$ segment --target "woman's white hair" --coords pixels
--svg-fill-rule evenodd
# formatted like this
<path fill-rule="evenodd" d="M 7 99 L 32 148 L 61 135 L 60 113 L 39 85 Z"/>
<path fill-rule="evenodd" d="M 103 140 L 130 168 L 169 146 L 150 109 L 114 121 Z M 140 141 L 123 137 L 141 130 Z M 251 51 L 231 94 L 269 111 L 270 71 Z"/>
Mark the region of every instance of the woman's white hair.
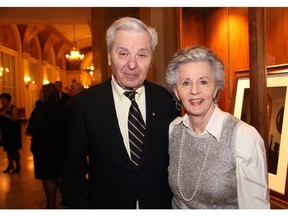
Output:
<path fill-rule="evenodd" d="M 166 79 L 166 87 L 168 91 L 173 95 L 174 100 L 177 100 L 176 96 L 174 92 L 174 89 L 176 85 L 178 77 L 178 69 L 181 64 L 192 62 L 206 62 L 211 65 L 217 91 L 217 92 L 213 102 L 217 104 L 220 98 L 220 95 L 224 88 L 225 84 L 225 79 L 224 66 L 222 60 L 211 50 L 205 47 L 201 46 L 193 46 L 186 49 L 182 49 L 177 52 L 169 63 L 166 72 L 165 81 Z"/>

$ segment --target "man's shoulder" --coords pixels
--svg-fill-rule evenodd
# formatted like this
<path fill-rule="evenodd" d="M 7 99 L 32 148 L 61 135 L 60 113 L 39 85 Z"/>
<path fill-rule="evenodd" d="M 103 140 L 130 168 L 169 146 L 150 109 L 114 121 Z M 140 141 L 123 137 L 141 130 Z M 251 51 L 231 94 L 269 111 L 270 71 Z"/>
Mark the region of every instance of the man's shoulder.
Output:
<path fill-rule="evenodd" d="M 165 87 L 162 86 L 158 84 L 147 81 L 144 82 L 144 83 L 146 91 L 149 91 L 147 92 L 151 91 L 155 93 L 158 92 L 158 93 L 162 93 L 166 92 L 166 91 Z"/>
<path fill-rule="evenodd" d="M 146 95 L 147 93 L 150 97 L 151 95 L 153 96 L 162 98 L 165 97 L 170 99 L 173 100 L 171 95 L 164 86 L 162 86 L 158 84 L 147 81 L 145 81 L 145 85 Z"/>
<path fill-rule="evenodd" d="M 65 99 L 70 97 L 69 94 L 68 94 L 64 92 L 62 92 L 62 97 L 65 98 Z"/>
<path fill-rule="evenodd" d="M 98 99 L 103 98 L 101 97 L 107 98 L 107 94 L 108 95 L 110 91 L 112 95 L 112 88 L 110 83 L 105 81 L 104 82 L 94 85 L 74 96 L 74 98 L 80 99 L 81 100 L 85 100 Z"/>

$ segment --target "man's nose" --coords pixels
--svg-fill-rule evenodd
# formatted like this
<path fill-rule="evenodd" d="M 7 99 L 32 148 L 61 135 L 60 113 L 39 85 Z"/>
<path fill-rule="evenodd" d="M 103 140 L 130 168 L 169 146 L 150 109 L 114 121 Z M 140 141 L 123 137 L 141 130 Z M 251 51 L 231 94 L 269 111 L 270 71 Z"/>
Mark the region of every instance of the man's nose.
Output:
<path fill-rule="evenodd" d="M 130 68 L 128 69 L 134 70 L 137 66 L 138 64 L 136 60 L 136 57 L 131 56 L 128 61 L 127 64 L 127 66 Z"/>

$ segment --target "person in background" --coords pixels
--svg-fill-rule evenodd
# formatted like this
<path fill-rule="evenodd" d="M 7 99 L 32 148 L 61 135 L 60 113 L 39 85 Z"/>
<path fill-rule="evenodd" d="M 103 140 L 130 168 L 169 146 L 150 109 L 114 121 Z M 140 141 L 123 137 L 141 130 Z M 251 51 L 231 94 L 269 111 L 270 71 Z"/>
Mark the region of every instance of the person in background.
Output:
<path fill-rule="evenodd" d="M 3 148 L 7 153 L 8 162 L 8 166 L 3 172 L 3 173 L 7 173 L 11 171 L 13 171 L 13 173 L 17 173 L 19 172 L 21 168 L 20 161 L 20 155 L 19 151 L 22 147 L 21 130 L 21 126 L 19 121 L 18 120 L 18 110 L 16 106 L 12 104 L 11 103 L 12 98 L 10 94 L 8 93 L 2 93 L 0 96 L 2 106 L 0 109 L 0 121 L 2 138 Z M 14 161 L 16 166 L 14 170 Z"/>
<path fill-rule="evenodd" d="M 138 208 L 158 209 L 171 208 L 172 195 L 168 182 L 168 173 L 167 169 L 169 160 L 168 151 L 168 130 L 169 124 L 178 114 L 171 95 L 161 86 L 152 83 L 145 80 L 149 69 L 152 63 L 153 52 L 157 43 L 157 34 L 154 28 L 148 27 L 138 19 L 125 17 L 114 22 L 109 28 L 106 35 L 108 52 L 108 62 L 112 70 L 112 77 L 100 84 L 93 86 L 74 97 L 72 104 L 72 112 L 67 149 L 62 176 L 63 182 L 63 195 L 69 208 L 133 209 Z M 138 115 L 142 115 L 146 129 L 144 133 L 145 137 L 140 162 L 135 164 L 132 160 L 132 156 L 128 133 L 128 115 L 131 102 L 126 93 L 136 94 L 135 100 L 139 107 Z"/>
<path fill-rule="evenodd" d="M 36 107 L 42 103 L 41 96 L 42 98 L 41 94 L 42 96 L 42 91 L 40 88 L 39 92 L 39 96 L 38 100 L 35 101 L 35 107 Z"/>
<path fill-rule="evenodd" d="M 80 82 L 74 81 L 73 80 L 71 84 L 68 88 L 69 92 L 69 99 L 64 102 L 61 107 L 66 116 L 68 124 L 69 126 L 69 121 L 71 113 L 71 107 L 72 101 L 75 95 L 80 93 L 81 92 L 85 90 L 85 89 L 82 83 Z"/>
<path fill-rule="evenodd" d="M 85 89 L 82 83 L 80 82 L 75 81 L 77 82 L 72 82 L 72 83 L 69 88 L 69 94 L 70 98 L 75 96 L 77 94 L 85 90 Z"/>
<path fill-rule="evenodd" d="M 57 101 L 59 93 L 54 83 L 48 83 L 50 84 L 43 85 L 41 91 L 41 103 L 32 111 L 26 131 L 27 135 L 32 136 L 30 149 L 33 155 L 34 161 L 34 168 L 35 178 L 41 180 L 46 197 L 47 204 L 46 208 L 51 209 L 56 208 L 56 197 L 58 188 L 61 193 L 61 183 L 60 178 L 62 170 L 62 163 L 64 155 L 66 143 L 66 124 L 64 115 L 60 106 Z"/>
<path fill-rule="evenodd" d="M 269 191 L 267 183 L 268 176 L 265 149 L 263 140 L 255 128 L 240 120 L 228 113 L 222 111 L 217 105 L 225 83 L 224 67 L 222 61 L 210 50 L 201 46 L 192 46 L 192 47 L 178 51 L 170 62 L 166 71 L 166 80 L 167 88 L 177 101 L 183 105 L 186 111 L 185 116 L 176 118 L 170 125 L 169 132 L 169 152 L 170 156 L 169 171 L 169 182 L 174 195 L 172 204 L 172 208 L 213 209 L 270 209 L 269 198 Z"/>
<path fill-rule="evenodd" d="M 69 96 L 70 98 L 69 94 L 68 94 L 64 92 L 63 91 L 63 85 L 62 81 L 59 80 L 55 82 L 55 84 L 59 92 L 59 96 L 58 101 L 61 107 L 67 100 L 69 100 Z"/>

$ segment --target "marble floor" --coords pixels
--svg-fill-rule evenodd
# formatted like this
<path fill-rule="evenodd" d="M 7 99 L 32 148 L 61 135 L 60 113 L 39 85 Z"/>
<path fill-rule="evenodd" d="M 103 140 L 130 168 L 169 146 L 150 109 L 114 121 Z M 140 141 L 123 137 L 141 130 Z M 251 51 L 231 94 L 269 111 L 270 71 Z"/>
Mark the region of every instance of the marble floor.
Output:
<path fill-rule="evenodd" d="M 20 152 L 21 162 L 21 171 L 18 173 L 8 172 L 10 173 L 2 173 L 6 168 L 8 163 L 7 159 L 6 152 L 3 151 L 3 147 L 0 147 L 0 209 L 44 209 L 46 206 L 45 195 L 43 190 L 41 181 L 34 178 L 34 172 L 33 157 L 29 149 L 30 147 L 31 137 L 25 135 L 26 124 L 22 124 L 22 149 L 18 152 Z M 63 208 L 60 204 L 61 197 L 59 193 L 57 199 L 57 208 Z"/>

